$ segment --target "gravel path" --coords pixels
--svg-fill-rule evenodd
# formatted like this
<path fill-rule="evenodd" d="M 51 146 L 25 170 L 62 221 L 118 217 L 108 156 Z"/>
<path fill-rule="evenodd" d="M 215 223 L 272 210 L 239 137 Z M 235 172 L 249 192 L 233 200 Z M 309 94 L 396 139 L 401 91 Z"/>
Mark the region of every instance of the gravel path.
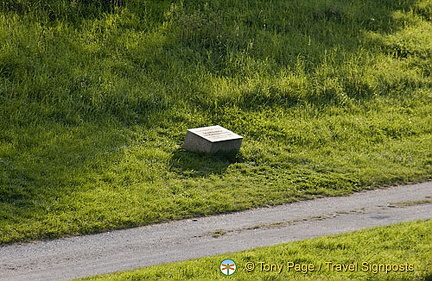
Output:
<path fill-rule="evenodd" d="M 339 197 L 325 198 L 288 204 L 274 207 L 257 209 L 230 214 L 178 221 L 99 234 L 0 247 L 0 280 L 45 280 L 64 280 L 182 260 L 238 251 L 264 246 L 327 235 L 347 232 L 377 226 L 393 224 L 398 222 L 432 218 L 432 182 L 395 187 L 356 193 L 347 197 Z"/>

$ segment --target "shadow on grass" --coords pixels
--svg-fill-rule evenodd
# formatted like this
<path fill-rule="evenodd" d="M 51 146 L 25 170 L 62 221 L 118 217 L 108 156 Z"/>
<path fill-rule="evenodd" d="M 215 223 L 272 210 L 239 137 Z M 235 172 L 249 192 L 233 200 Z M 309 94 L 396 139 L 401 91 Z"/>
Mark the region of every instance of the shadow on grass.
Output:
<path fill-rule="evenodd" d="M 187 151 L 182 148 L 175 151 L 170 161 L 170 171 L 190 177 L 203 177 L 214 174 L 219 175 L 224 174 L 227 169 L 230 165 L 234 163 L 241 162 L 242 157 L 241 153 L 233 154 L 213 154 L 196 153 Z"/>
<path fill-rule="evenodd" d="M 201 77 L 201 72 L 207 72 L 214 76 L 243 77 L 262 70 L 264 74 L 270 73 L 260 61 L 274 61 L 275 69 L 294 65 L 299 57 L 305 64 L 300 70 L 310 74 L 326 60 L 332 60 L 325 51 L 335 49 L 355 52 L 364 47 L 358 41 L 369 40 L 367 33 L 392 34 L 404 27 L 406 19 L 393 17 L 393 11 L 408 10 L 419 1 L 377 1 L 367 0 L 351 7 L 334 0 L 317 6 L 315 1 L 295 1 L 297 11 L 291 20 L 287 16 L 289 11 L 286 2 L 280 1 L 280 7 L 271 5 L 264 1 L 254 1 L 258 6 L 251 10 L 243 9 L 244 3 L 231 5 L 240 5 L 239 12 L 229 8 L 221 9 L 208 3 L 215 16 L 210 18 L 200 1 L 193 2 L 171 21 L 155 15 L 155 25 L 165 21 L 173 26 L 173 30 L 167 29 L 167 40 L 156 40 L 144 49 L 136 47 L 133 51 L 105 48 L 112 45 L 105 37 L 116 42 L 124 39 L 103 24 L 101 26 L 105 33 L 88 30 L 89 35 L 100 36 L 101 59 L 84 63 L 82 59 L 94 57 L 85 44 L 77 45 L 71 49 L 65 48 L 63 52 L 48 49 L 46 57 L 52 56 L 52 68 L 36 58 L 41 54 L 35 46 L 22 54 L 27 48 L 20 48 L 20 56 L 11 51 L 10 62 L 4 63 L 3 77 L 11 86 L 2 92 L 2 119 L 5 130 L 0 130 L 0 141 L 4 152 L 0 160 L 0 203 L 11 204 L 0 218 L 11 221 L 32 216 L 36 212 L 43 214 L 47 212 L 73 212 L 73 206 L 58 204 L 60 200 L 74 192 L 91 191 L 101 182 L 111 180 L 100 176 L 106 165 L 122 158 L 121 149 L 127 142 L 120 130 L 103 126 L 74 127 L 86 122 L 92 124 L 94 120 L 102 120 L 111 115 L 126 124 L 144 123 L 150 127 L 158 126 L 149 120 L 157 120 L 154 116 L 163 115 L 177 100 L 176 91 L 185 95 L 178 99 L 204 109 L 216 104 L 220 107 L 236 105 L 244 110 L 262 106 L 271 107 L 276 105 L 293 106 L 298 102 L 295 80 L 293 86 L 277 87 L 264 83 L 242 90 L 238 103 L 232 98 L 209 98 L 207 91 L 194 91 L 202 86 L 198 82 L 195 86 L 193 79 Z M 242 161 L 242 156 L 202 155 L 179 149 L 170 158 L 170 171 L 185 177 L 205 177 L 224 174 L 230 165 Z M 88 1 L 80 1 L 84 14 L 59 8 L 60 14 L 47 13 L 47 18 L 81 22 L 81 18 L 108 17 L 100 5 L 94 4 L 94 12 L 88 12 Z M 307 101 L 325 105 L 337 98 L 339 84 L 335 83 L 304 97 Z M 357 99 L 364 99 L 374 94 L 374 89 L 354 77 L 341 85 Z M 135 72 L 139 74 L 136 81 L 147 75 L 149 81 L 158 81 L 151 87 L 128 87 Z M 58 41 L 68 47 L 72 41 L 66 33 L 63 39 L 54 32 L 52 38 L 40 41 L 47 46 Z M 17 7 L 18 3 L 34 3 L 30 1 L 8 1 L 1 7 L 25 14 L 27 7 Z M 75 64 L 76 68 L 62 71 L 69 79 L 64 80 L 58 73 L 59 57 L 63 58 L 63 65 Z M 53 119 L 52 126 L 32 127 L 31 121 L 44 122 Z M 195 60 L 202 63 L 199 75 L 194 67 L 180 69 L 185 65 L 192 65 Z M 120 61 L 107 60 L 110 64 L 102 63 L 114 50 Z M 23 82 L 21 77 L 47 77 L 34 86 L 36 80 L 29 79 Z M 316 81 L 318 85 L 334 74 L 330 71 Z M 344 59 L 337 55 L 329 65 L 329 69 Z M 68 1 L 49 1 L 55 7 Z M 38 62 L 40 66 L 34 67 L 22 61 Z M 393 48 L 378 41 L 376 46 L 387 48 Z M 15 89 L 31 89 L 18 95 Z M 137 29 L 147 25 L 138 20 Z M 140 12 L 130 9 L 131 16 Z M 40 12 L 45 12 L 45 6 L 40 6 Z M 137 58 L 145 50 L 148 54 Z M 255 44 L 249 49 L 247 42 Z M 75 19 L 68 16 L 73 12 Z M 18 78 L 12 79 L 11 72 Z M 432 280 L 429 274 L 425 280 Z M 13 8 L 6 3 L 14 3 Z M 12 127 L 20 128 L 13 132 Z M 310 15 L 314 17 L 306 22 Z"/>
<path fill-rule="evenodd" d="M 3 0 L 0 6 L 0 11 L 7 12 L 13 12 L 22 15 L 26 13 L 32 12 L 38 15 L 48 15 L 49 20 L 62 20 L 75 21 L 86 18 L 95 18 L 103 13 L 111 13 L 118 9 L 122 8 L 124 4 L 122 0 L 76 0 L 72 1 L 66 0 L 55 0 L 35 1 L 25 0 L 21 1 L 9 0 Z"/>
<path fill-rule="evenodd" d="M 432 274 L 430 274 L 424 277 L 426 278 L 423 280 L 428 281 L 432 281 Z"/>
<path fill-rule="evenodd" d="M 379 47 L 388 53 L 394 53 L 396 46 L 386 44 L 379 39 L 371 37 L 371 33 L 384 36 L 404 29 L 406 18 L 395 16 L 396 11 L 408 11 L 415 8 L 416 0 L 402 1 L 366 1 L 347 3 L 343 1 L 292 1 L 288 4 L 282 1 L 278 1 L 269 5 L 265 2 L 257 1 L 249 6 L 246 11 L 233 2 L 225 11 L 218 10 L 218 3 L 209 4 L 208 10 L 202 10 L 199 1 L 179 7 L 179 12 L 172 21 L 174 27 L 171 36 L 178 40 L 178 44 L 194 50 L 196 54 L 207 58 L 202 62 L 207 71 L 215 76 L 224 76 L 253 77 L 257 73 L 275 73 L 288 67 L 298 76 L 310 77 L 304 74 L 319 72 L 309 86 L 298 80 L 292 79 L 292 87 L 261 83 L 241 90 L 238 95 L 219 95 L 216 102 L 208 97 L 208 92 L 194 92 L 190 99 L 203 108 L 212 108 L 213 103 L 219 106 L 228 106 L 235 104 L 243 109 L 247 109 L 280 105 L 291 107 L 296 105 L 300 99 L 318 106 L 338 104 L 345 104 L 348 99 L 357 100 L 368 100 L 377 94 L 388 94 L 400 85 L 409 87 L 409 81 L 401 81 L 393 82 L 389 85 L 382 85 L 383 89 L 376 89 L 375 85 L 363 77 L 353 75 L 330 80 L 335 75 L 330 69 L 345 66 L 347 54 L 361 53 Z M 299 98 L 299 90 L 302 86 L 305 94 Z M 181 60 L 191 59 L 184 57 L 177 57 Z"/>
<path fill-rule="evenodd" d="M 90 124 L 79 127 L 71 127 L 47 122 L 46 127 L 37 125 L 20 128 L 15 127 L 0 133 L 0 170 L 2 174 L 0 181 L 0 203 L 9 203 L 20 208 L 20 212 L 26 209 L 32 209 L 43 203 L 53 202 L 58 200 L 62 197 L 86 188 L 86 182 L 91 181 L 99 172 L 103 170 L 107 163 L 121 159 L 121 148 L 126 144 L 126 139 L 121 129 L 111 128 Z"/>

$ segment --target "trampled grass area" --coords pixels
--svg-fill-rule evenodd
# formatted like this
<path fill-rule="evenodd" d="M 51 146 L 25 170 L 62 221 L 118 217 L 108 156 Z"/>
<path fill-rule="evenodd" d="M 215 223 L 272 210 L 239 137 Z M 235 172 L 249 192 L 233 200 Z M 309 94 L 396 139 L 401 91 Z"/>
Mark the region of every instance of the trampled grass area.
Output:
<path fill-rule="evenodd" d="M 109 1 L 3 1 L 0 5 L 0 244 L 104 231 L 196 216 L 235 211 L 322 196 L 334 196 L 386 185 L 431 180 L 432 171 L 432 3 L 428 1 L 314 1 L 167 1 L 125 1 L 116 7 Z M 241 153 L 232 159 L 187 153 L 181 149 L 186 129 L 218 124 L 244 136 Z"/>
<path fill-rule="evenodd" d="M 242 252 L 208 257 L 182 262 L 178 262 L 141 269 L 87 278 L 78 280 L 410 280 L 432 280 L 432 235 L 430 231 L 432 224 L 432 220 L 427 220 L 374 228 L 345 234 L 323 237 L 256 249 Z M 221 262 L 226 259 L 232 259 L 236 264 L 237 268 L 235 273 L 230 276 L 223 275 L 219 268 Z"/>

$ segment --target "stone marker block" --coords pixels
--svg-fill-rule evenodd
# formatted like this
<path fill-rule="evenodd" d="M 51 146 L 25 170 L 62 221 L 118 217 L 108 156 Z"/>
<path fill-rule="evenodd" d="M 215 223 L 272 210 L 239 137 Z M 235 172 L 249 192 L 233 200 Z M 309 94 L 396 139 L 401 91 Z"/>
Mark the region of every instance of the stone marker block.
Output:
<path fill-rule="evenodd" d="M 188 129 L 186 135 L 184 144 L 184 148 L 189 151 L 207 153 L 213 154 L 218 153 L 235 153 L 239 151 L 243 138 L 229 130 L 217 125 L 217 126 L 204 127 L 191 129 Z"/>

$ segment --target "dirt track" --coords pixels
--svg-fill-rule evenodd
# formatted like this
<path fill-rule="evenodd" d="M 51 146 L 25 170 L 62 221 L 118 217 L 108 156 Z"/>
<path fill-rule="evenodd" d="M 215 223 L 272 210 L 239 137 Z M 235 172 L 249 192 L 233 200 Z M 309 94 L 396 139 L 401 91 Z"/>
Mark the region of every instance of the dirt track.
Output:
<path fill-rule="evenodd" d="M 135 268 L 212 255 L 232 252 L 292 241 L 345 232 L 406 221 L 432 218 L 432 182 L 400 186 L 358 193 L 345 197 L 325 198 L 288 204 L 276 207 L 257 209 L 232 214 L 185 220 L 99 234 L 25 244 L 0 247 L 0 280 L 63 280 Z"/>

